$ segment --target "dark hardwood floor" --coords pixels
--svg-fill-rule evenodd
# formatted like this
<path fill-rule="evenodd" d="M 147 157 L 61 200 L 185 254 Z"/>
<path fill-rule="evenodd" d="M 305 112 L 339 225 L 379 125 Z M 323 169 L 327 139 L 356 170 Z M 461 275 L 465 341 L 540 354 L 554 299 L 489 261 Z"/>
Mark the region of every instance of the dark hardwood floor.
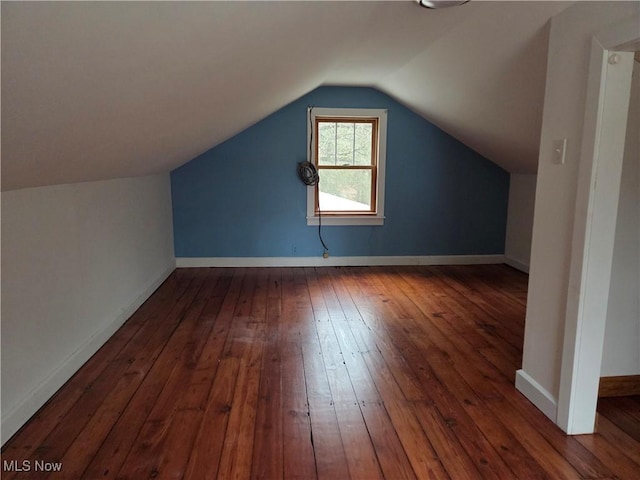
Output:
<path fill-rule="evenodd" d="M 479 479 L 640 478 L 640 402 L 637 397 L 601 401 L 597 435 L 567 437 L 513 387 L 515 372 L 521 365 L 527 277 L 507 266 L 497 266 L 226 269 L 178 269 L 84 367 L 2 448 L 3 478 L 130 479 L 162 478 L 183 479 L 277 478 L 322 479 Z M 36 471 L 37 462 L 61 462 L 59 473 Z M 28 472 L 6 471 L 17 465 L 31 466 Z"/>

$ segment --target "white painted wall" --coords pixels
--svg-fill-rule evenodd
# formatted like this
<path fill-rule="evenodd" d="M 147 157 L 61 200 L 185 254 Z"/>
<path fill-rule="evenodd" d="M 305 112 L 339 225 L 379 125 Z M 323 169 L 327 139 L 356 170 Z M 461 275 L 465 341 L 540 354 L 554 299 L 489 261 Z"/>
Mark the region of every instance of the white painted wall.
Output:
<path fill-rule="evenodd" d="M 529 272 L 534 212 L 537 175 L 533 174 L 510 174 L 509 200 L 505 244 L 505 259 L 506 263 L 525 272 Z"/>
<path fill-rule="evenodd" d="M 592 35 L 636 14 L 640 10 L 637 2 L 578 2 L 552 19 L 549 43 L 549 53 L 539 159 L 531 256 L 531 260 L 522 370 L 518 372 L 516 385 L 548 416 L 555 421 L 559 391 L 569 279 L 580 153 L 584 120 L 589 63 Z M 564 165 L 552 164 L 553 140 L 567 138 L 566 160 Z"/>
<path fill-rule="evenodd" d="M 169 174 L 18 190 L 2 192 L 2 365 L 2 439 L 3 443 L 92 355 L 174 269 L 171 199 Z"/>
<path fill-rule="evenodd" d="M 635 62 L 630 103 L 621 183 L 619 199 L 613 262 L 601 373 L 602 376 L 640 375 L 640 63 Z"/>

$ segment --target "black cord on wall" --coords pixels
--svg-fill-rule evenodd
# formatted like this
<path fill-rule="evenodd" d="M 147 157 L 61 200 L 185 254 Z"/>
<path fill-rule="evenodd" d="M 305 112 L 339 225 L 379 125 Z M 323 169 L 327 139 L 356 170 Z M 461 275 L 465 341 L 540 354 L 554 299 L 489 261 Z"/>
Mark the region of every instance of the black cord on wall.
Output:
<path fill-rule="evenodd" d="M 319 184 L 320 178 L 316 166 L 310 161 L 312 158 L 313 134 L 312 113 L 313 107 L 309 105 L 308 112 L 310 133 L 309 148 L 309 161 L 299 162 L 298 165 L 297 171 L 300 178 L 307 186 L 315 186 Z M 328 258 L 329 250 L 322 237 L 322 217 L 321 210 L 318 208 L 318 235 L 321 243 L 324 249 L 323 257 Z"/>

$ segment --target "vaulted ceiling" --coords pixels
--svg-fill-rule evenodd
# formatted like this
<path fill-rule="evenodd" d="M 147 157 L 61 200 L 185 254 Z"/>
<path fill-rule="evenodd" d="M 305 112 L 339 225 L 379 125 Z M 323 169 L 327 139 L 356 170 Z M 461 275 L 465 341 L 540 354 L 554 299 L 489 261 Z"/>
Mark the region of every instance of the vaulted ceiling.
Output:
<path fill-rule="evenodd" d="M 2 2 L 2 190 L 150 174 L 171 170 L 230 137 L 320 85 L 361 85 L 379 88 L 511 173 L 536 172 L 547 55 L 547 20 L 573 2 L 524 1 L 506 2 L 473 1 L 459 8 L 426 10 L 410 0 L 383 2 L 16 2 Z"/>

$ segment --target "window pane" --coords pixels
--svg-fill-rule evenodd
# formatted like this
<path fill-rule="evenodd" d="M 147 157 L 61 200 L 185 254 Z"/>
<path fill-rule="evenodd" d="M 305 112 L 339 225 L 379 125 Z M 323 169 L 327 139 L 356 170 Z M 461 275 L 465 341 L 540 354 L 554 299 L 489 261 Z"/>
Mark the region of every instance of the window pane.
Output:
<path fill-rule="evenodd" d="M 336 123 L 319 122 L 318 127 L 318 159 L 319 165 L 335 165 L 336 163 L 335 153 L 336 149 L 335 141 L 336 137 Z"/>
<path fill-rule="evenodd" d="M 354 163 L 353 147 L 354 131 L 354 123 L 336 123 L 337 133 L 337 165 L 353 165 Z"/>
<path fill-rule="evenodd" d="M 344 121 L 340 122 L 324 121 L 318 121 L 318 165 L 333 165 L 348 166 L 371 165 L 375 163 L 372 157 L 373 123 L 365 123 Z"/>
<path fill-rule="evenodd" d="M 372 171 L 368 169 L 364 170 L 345 170 L 323 169 L 320 172 L 319 193 L 319 203 L 321 211 L 371 211 L 371 189 Z"/>
<path fill-rule="evenodd" d="M 354 146 L 355 148 L 354 153 L 355 165 L 372 165 L 372 137 L 373 127 L 371 123 L 359 123 L 354 124 L 355 130 Z"/>

